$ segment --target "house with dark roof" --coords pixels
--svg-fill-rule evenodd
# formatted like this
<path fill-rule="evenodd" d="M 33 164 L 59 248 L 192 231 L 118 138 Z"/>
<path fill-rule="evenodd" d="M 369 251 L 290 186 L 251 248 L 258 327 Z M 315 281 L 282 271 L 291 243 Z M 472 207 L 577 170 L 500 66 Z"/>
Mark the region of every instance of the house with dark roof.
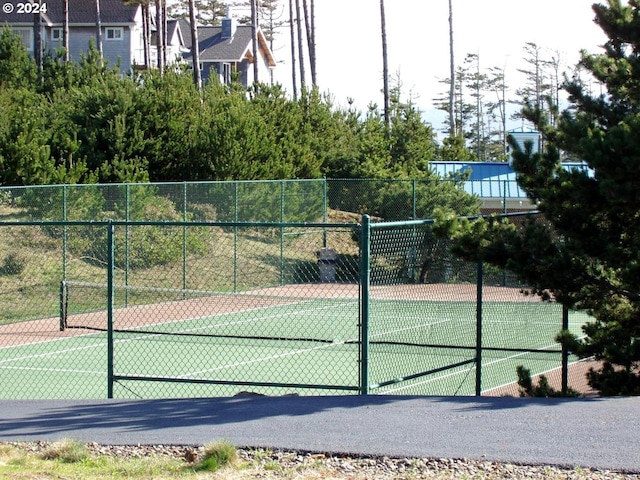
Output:
<path fill-rule="evenodd" d="M 253 51 L 253 42 L 251 26 L 237 24 L 236 20 L 227 13 L 227 17 L 223 18 L 220 26 L 198 26 L 198 43 L 200 66 L 203 80 L 211 79 L 217 76 L 222 84 L 229 84 L 233 79 L 246 87 L 255 82 L 253 62 L 258 62 L 258 81 L 268 83 L 271 78 L 271 71 L 276 65 L 272 52 L 262 31 L 258 29 L 257 36 L 258 46 L 257 50 L 258 58 L 254 60 Z M 192 62 L 192 53 L 193 49 L 189 22 L 183 19 L 179 21 L 188 52 L 184 54 L 185 61 Z"/>
<path fill-rule="evenodd" d="M 254 61 L 258 63 L 258 81 L 269 82 L 276 63 L 267 41 L 261 30 L 257 31 L 258 59 L 253 58 L 253 40 L 251 27 L 237 24 L 229 13 L 220 26 L 198 26 L 198 43 L 202 80 L 218 77 L 222 84 L 227 84 L 234 80 L 247 87 L 254 82 Z M 144 49 L 144 33 L 142 9 L 140 5 L 127 5 L 121 0 L 100 0 L 100 15 L 103 56 L 112 65 L 119 64 L 122 72 L 128 72 L 135 66 L 145 66 Z M 69 0 L 68 16 L 69 20 L 69 53 L 72 60 L 78 61 L 83 53 L 88 50 L 90 42 L 96 38 L 96 5 L 94 1 L 82 0 Z M 184 19 L 167 21 L 167 35 L 166 58 L 168 64 L 192 61 L 192 44 L 190 24 Z M 43 49 L 50 52 L 62 46 L 64 13 L 62 0 L 46 0 L 46 11 L 42 13 L 42 29 Z M 16 9 L 4 8 L 0 12 L 0 26 L 8 25 L 22 40 L 30 53 L 34 52 L 34 15 L 20 12 Z M 156 30 L 153 23 L 149 26 L 150 34 L 149 65 L 157 65 Z M 151 22 L 156 18 L 151 13 Z"/>
<path fill-rule="evenodd" d="M 143 31 L 141 7 L 137 5 L 125 5 L 122 0 L 100 0 L 101 33 L 104 58 L 109 60 L 110 65 L 120 64 L 121 71 L 129 71 L 132 65 L 144 65 Z M 69 55 L 72 60 L 78 61 L 83 53 L 88 50 L 90 41 L 96 39 L 96 5 L 94 1 L 80 0 L 69 0 L 68 14 L 69 30 Z M 46 11 L 41 12 L 43 49 L 50 52 L 62 46 L 64 13 L 62 0 L 46 0 Z M 34 53 L 34 14 L 24 14 L 17 8 L 3 8 L 0 12 L 0 26 L 8 25 L 22 40 L 29 52 Z"/>

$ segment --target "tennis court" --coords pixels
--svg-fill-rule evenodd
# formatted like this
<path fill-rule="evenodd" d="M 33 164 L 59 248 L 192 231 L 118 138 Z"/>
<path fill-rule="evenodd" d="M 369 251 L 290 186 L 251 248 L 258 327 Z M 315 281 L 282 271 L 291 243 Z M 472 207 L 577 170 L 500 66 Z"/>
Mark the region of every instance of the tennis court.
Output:
<path fill-rule="evenodd" d="M 115 308 L 111 317 L 111 331 L 105 307 L 82 313 L 73 312 L 73 295 L 87 302 L 96 286 L 76 285 L 69 303 L 62 304 L 65 314 L 62 330 L 58 318 L 29 322 L 29 338 L 20 335 L 21 323 L 1 326 L 4 342 L 0 352 L 0 397 L 5 398 L 103 398 L 109 395 L 119 398 L 230 396 L 242 391 L 279 395 L 294 393 L 304 395 L 361 393 L 366 376 L 367 393 L 439 395 L 474 395 L 476 383 L 476 357 L 482 355 L 482 391 L 515 382 L 515 366 L 524 365 L 536 374 L 559 368 L 560 350 L 554 339 L 561 326 L 562 310 L 559 305 L 524 296 L 516 289 L 486 288 L 481 325 L 481 351 L 478 347 L 477 304 L 468 285 L 413 285 L 372 287 L 368 320 L 364 334 L 358 284 L 317 284 L 265 288 L 239 294 L 202 292 L 192 298 L 171 299 L 155 302 Z M 572 312 L 568 328 L 578 333 L 586 318 Z M 122 296 L 125 289 L 116 289 L 115 296 Z M 95 296 L 104 299 L 104 291 Z M 126 295 L 136 295 L 132 288 Z"/>

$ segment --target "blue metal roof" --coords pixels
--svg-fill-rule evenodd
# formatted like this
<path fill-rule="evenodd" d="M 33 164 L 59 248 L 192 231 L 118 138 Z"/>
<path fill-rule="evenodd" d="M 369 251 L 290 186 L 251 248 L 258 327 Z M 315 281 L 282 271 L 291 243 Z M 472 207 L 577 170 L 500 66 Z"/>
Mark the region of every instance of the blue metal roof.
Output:
<path fill-rule="evenodd" d="M 508 163 L 486 162 L 474 162 L 434 161 L 429 163 L 433 172 L 443 178 L 460 173 L 465 173 L 470 171 L 470 178 L 464 182 L 463 188 L 467 193 L 474 194 L 482 198 L 514 198 L 521 199 L 526 198 L 525 194 L 518 186 L 516 180 L 516 173 Z"/>
<path fill-rule="evenodd" d="M 482 198 L 507 199 L 527 199 L 526 195 L 518 185 L 516 179 L 516 173 L 507 162 L 466 162 L 444 161 L 431 161 L 430 165 L 433 172 L 443 178 L 460 173 L 471 171 L 469 179 L 465 181 L 463 189 L 468 193 L 474 194 Z M 587 164 L 580 162 L 567 162 L 562 165 L 568 169 L 576 168 L 581 169 L 588 169 Z"/>

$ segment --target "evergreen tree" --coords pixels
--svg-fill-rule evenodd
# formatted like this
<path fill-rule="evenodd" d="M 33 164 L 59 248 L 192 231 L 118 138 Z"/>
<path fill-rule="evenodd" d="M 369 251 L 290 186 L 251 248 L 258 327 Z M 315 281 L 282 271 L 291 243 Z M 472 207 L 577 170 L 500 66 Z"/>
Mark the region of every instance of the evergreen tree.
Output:
<path fill-rule="evenodd" d="M 589 371 L 589 384 L 604 395 L 640 394 L 640 214 L 640 143 L 637 132 L 640 127 L 640 0 L 631 0 L 624 6 L 620 0 L 608 0 L 607 5 L 594 4 L 596 21 L 608 37 L 602 54 L 582 54 L 581 64 L 603 87 L 603 94 L 591 94 L 586 81 L 575 77 L 565 84 L 571 106 L 560 114 L 556 127 L 551 124 L 542 104 L 532 100 L 523 111 L 523 115 L 543 132 L 546 142 L 542 152 L 533 154 L 530 144 L 522 151 L 514 141 L 509 141 L 515 151 L 513 164 L 520 185 L 537 204 L 545 222 L 528 221 L 522 228 L 503 220 L 457 221 L 442 215 L 439 224 L 441 233 L 447 232 L 455 239 L 456 251 L 469 258 L 479 258 L 516 272 L 540 294 L 554 299 L 570 308 L 588 312 L 594 319 L 583 327 L 585 336 L 581 339 L 568 332 L 559 333 L 558 339 L 581 357 L 593 357 L 603 362 L 602 367 Z M 559 162 L 561 149 L 571 153 L 588 164 L 588 169 L 567 169 Z"/>
<path fill-rule="evenodd" d="M 491 129 L 492 139 L 488 147 L 489 151 L 489 157 L 497 159 L 499 161 L 506 161 L 507 157 L 507 145 L 506 141 L 507 137 L 506 116 L 506 93 L 508 88 L 506 83 L 505 74 L 505 69 L 498 67 L 491 67 L 487 76 L 487 80 L 486 87 L 494 100 L 488 102 L 486 106 L 489 117 L 494 120 L 497 125 Z"/>
<path fill-rule="evenodd" d="M 456 127 L 456 134 L 445 139 L 440 159 L 472 161 L 506 161 L 506 119 L 505 98 L 507 89 L 503 70 L 493 67 L 486 71 L 480 69 L 480 59 L 478 54 L 467 54 L 462 64 L 454 73 L 453 121 Z M 439 109 L 450 114 L 451 108 L 450 95 L 444 93 L 433 100 Z M 451 114 L 444 121 L 446 132 L 451 132 Z M 440 81 L 450 90 L 451 82 L 448 78 Z"/>
<path fill-rule="evenodd" d="M 36 64 L 29 55 L 20 38 L 12 32 L 8 26 L 0 27 L 0 88 L 4 89 L 22 87 L 34 87 L 37 77 Z"/>
<path fill-rule="evenodd" d="M 524 60 L 528 67 L 517 69 L 520 73 L 525 74 L 526 83 L 515 91 L 517 99 L 511 102 L 520 106 L 531 105 L 539 112 L 546 115 L 551 122 L 556 117 L 551 112 L 552 107 L 557 106 L 559 84 L 557 76 L 557 71 L 559 67 L 558 61 L 553 57 L 548 59 L 544 48 L 533 42 L 527 42 L 524 47 L 525 55 Z M 519 111 L 512 115 L 512 119 L 529 120 Z"/>

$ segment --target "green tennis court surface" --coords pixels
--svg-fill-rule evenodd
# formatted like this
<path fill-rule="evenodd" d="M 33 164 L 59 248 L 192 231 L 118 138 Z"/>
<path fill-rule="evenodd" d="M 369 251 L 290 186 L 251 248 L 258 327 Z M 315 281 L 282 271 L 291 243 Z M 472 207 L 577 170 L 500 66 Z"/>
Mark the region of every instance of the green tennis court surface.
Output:
<path fill-rule="evenodd" d="M 357 393 L 361 378 L 361 343 L 359 339 L 359 304 L 356 298 L 291 300 L 218 314 L 168 319 L 160 313 L 145 312 L 145 321 L 129 322 L 136 310 L 128 309 L 117 310 L 114 315 L 113 350 L 114 398 L 134 398 L 228 396 L 245 390 L 277 395 L 295 393 L 307 395 Z M 410 376 L 474 359 L 476 352 L 476 302 L 372 300 L 369 327 L 368 371 L 371 393 L 387 393 L 433 395 L 473 395 L 475 386 L 475 362 L 427 375 Z M 0 348 L 0 398 L 104 398 L 108 395 L 108 332 L 77 328 L 66 337 Z M 553 339 L 560 329 L 562 312 L 560 305 L 538 302 L 485 302 L 483 309 L 482 345 L 485 349 L 482 354 L 482 389 L 487 390 L 514 382 L 516 365 L 524 365 L 535 374 L 559 368 L 561 354 L 529 353 L 512 351 L 518 349 L 559 350 Z M 587 317 L 572 312 L 569 327 L 577 333 Z M 395 383 L 401 377 L 409 380 Z"/>

